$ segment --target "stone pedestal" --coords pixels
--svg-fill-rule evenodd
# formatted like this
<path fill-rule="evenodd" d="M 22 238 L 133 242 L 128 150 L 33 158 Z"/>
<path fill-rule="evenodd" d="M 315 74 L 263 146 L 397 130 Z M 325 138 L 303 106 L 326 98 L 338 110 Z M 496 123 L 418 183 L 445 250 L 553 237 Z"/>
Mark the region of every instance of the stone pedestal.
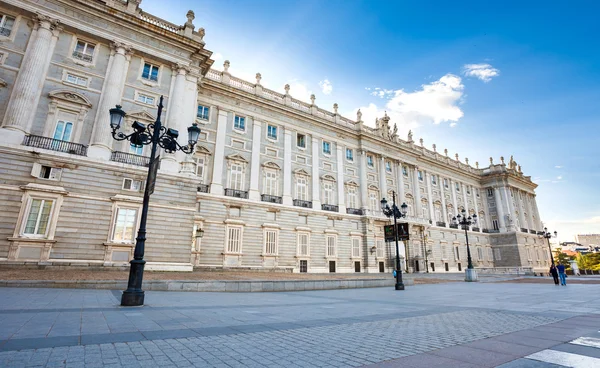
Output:
<path fill-rule="evenodd" d="M 468 282 L 477 282 L 478 280 L 478 275 L 476 269 L 468 269 L 468 267 L 465 271 L 465 281 Z"/>

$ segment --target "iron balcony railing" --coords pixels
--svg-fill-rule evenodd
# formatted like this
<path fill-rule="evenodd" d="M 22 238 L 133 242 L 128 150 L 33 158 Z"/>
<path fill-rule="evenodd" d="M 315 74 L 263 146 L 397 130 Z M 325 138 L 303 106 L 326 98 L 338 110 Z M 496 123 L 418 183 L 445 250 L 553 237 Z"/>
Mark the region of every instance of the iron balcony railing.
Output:
<path fill-rule="evenodd" d="M 524 228 L 520 228 L 521 232 L 528 233 L 528 229 Z"/>
<path fill-rule="evenodd" d="M 293 205 L 299 207 L 308 208 L 312 208 L 312 202 L 310 201 L 295 199 L 293 201 Z"/>
<path fill-rule="evenodd" d="M 446 227 L 446 223 L 444 222 L 437 221 L 436 224 L 436 226 L 442 227 Z"/>
<path fill-rule="evenodd" d="M 537 231 L 537 235 L 544 235 L 544 231 Z"/>
<path fill-rule="evenodd" d="M 362 215 L 364 215 L 364 211 L 362 209 L 348 208 L 346 209 L 347 213 L 347 214 Z"/>
<path fill-rule="evenodd" d="M 269 195 L 265 194 L 262 194 L 261 197 L 261 201 L 266 202 L 281 204 L 282 202 L 282 197 L 278 196 Z"/>
<path fill-rule="evenodd" d="M 497 229 L 483 229 L 482 232 L 485 233 L 498 233 L 501 232 Z"/>
<path fill-rule="evenodd" d="M 458 224 L 450 224 L 449 227 L 454 229 L 458 229 Z"/>
<path fill-rule="evenodd" d="M 231 189 L 227 188 L 226 190 L 225 188 L 225 196 L 233 197 L 238 198 L 247 199 L 248 197 L 248 191 L 246 191 Z"/>
<path fill-rule="evenodd" d="M 59 140 L 47 137 L 33 135 L 29 135 L 24 137 L 23 145 L 33 147 L 45 149 L 72 154 L 83 156 L 87 156 L 87 146 L 67 141 Z"/>
<path fill-rule="evenodd" d="M 93 61 L 93 56 L 77 51 L 73 51 L 73 52 L 72 56 L 77 59 L 90 63 Z"/>
<path fill-rule="evenodd" d="M 339 207 L 336 205 L 326 204 L 322 204 L 322 210 L 328 211 L 337 212 L 339 211 Z"/>
<path fill-rule="evenodd" d="M 210 192 L 209 191 L 209 185 L 207 184 L 199 184 L 197 188 L 197 192 L 206 193 Z"/>
<path fill-rule="evenodd" d="M 150 158 L 144 156 L 123 152 L 117 151 L 112 152 L 110 160 L 116 162 L 134 165 L 139 166 L 148 167 L 150 163 Z"/>
<path fill-rule="evenodd" d="M 479 232 L 480 230 L 480 228 L 476 227 L 472 227 L 471 231 L 472 230 L 474 232 Z"/>
<path fill-rule="evenodd" d="M 538 233 L 534 230 L 529 229 L 529 233 L 531 234 L 535 234 Z"/>

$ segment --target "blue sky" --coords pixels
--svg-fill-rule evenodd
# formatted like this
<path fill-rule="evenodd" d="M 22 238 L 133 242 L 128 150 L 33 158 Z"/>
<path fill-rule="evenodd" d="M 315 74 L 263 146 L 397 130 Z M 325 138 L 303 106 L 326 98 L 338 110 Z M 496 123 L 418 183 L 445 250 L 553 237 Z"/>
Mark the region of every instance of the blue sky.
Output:
<path fill-rule="evenodd" d="M 463 1 L 458 2 L 438 1 L 266 0 L 236 1 L 226 0 L 176 1 L 143 0 L 142 9 L 177 24 L 184 24 L 187 10 L 192 9 L 196 13 L 195 25 L 206 29 L 206 47 L 214 53 L 215 67 L 221 68 L 225 59 L 231 60 L 231 74 L 253 81 L 256 72 L 261 72 L 263 86 L 282 92 L 286 82 L 291 85 L 290 95 L 307 101 L 310 93 L 316 94 L 316 104 L 330 110 L 337 101 L 340 113 L 352 119 L 359 107 L 368 123 L 386 110 L 404 138 L 409 128 L 430 147 L 434 142 L 440 152 L 446 147 L 450 154 L 487 166 L 491 155 L 497 163 L 503 155 L 507 161 L 511 155 L 538 184 L 537 197 L 542 219 L 552 231 L 557 230 L 561 241 L 572 240 L 575 233 L 600 233 L 600 197 L 597 193 L 600 174 L 598 138 L 600 134 L 600 22 L 595 19 L 600 11 L 600 3 L 589 1 L 511 1 L 497 2 Z"/>

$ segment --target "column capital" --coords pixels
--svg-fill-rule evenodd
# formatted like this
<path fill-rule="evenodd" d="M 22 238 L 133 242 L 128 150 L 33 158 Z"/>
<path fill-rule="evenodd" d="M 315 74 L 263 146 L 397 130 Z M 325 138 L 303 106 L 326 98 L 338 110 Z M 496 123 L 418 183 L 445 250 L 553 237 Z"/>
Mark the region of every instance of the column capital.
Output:
<path fill-rule="evenodd" d="M 111 51 L 111 55 L 114 55 L 116 52 L 125 56 L 130 56 L 133 54 L 133 50 L 132 46 L 122 42 L 115 40 L 113 40 L 110 44 Z"/>
<path fill-rule="evenodd" d="M 171 68 L 175 73 L 183 75 L 187 75 L 186 74 L 191 72 L 190 66 L 180 63 L 176 63 L 171 65 Z"/>
<path fill-rule="evenodd" d="M 51 17 L 40 13 L 36 13 L 36 14 L 33 20 L 34 20 L 35 24 L 34 25 L 34 29 L 43 28 L 52 31 L 56 30 L 60 30 L 59 26 L 60 22 L 58 19 L 52 18 Z"/>

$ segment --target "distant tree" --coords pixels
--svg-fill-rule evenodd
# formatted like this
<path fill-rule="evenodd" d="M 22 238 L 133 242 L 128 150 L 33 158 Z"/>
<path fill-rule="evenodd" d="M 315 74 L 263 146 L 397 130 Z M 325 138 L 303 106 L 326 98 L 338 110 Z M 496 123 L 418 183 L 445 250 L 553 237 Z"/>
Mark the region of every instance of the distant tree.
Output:
<path fill-rule="evenodd" d="M 583 270 L 600 270 L 600 253 L 590 253 L 586 254 L 580 254 L 577 258 L 577 263 L 579 268 Z"/>
<path fill-rule="evenodd" d="M 563 253 L 561 248 L 557 248 L 554 256 L 556 265 L 557 264 L 561 264 L 565 266 L 565 269 L 569 270 L 571 269 L 570 262 L 570 261 L 575 260 L 576 256 L 570 256 L 564 253 Z"/>

